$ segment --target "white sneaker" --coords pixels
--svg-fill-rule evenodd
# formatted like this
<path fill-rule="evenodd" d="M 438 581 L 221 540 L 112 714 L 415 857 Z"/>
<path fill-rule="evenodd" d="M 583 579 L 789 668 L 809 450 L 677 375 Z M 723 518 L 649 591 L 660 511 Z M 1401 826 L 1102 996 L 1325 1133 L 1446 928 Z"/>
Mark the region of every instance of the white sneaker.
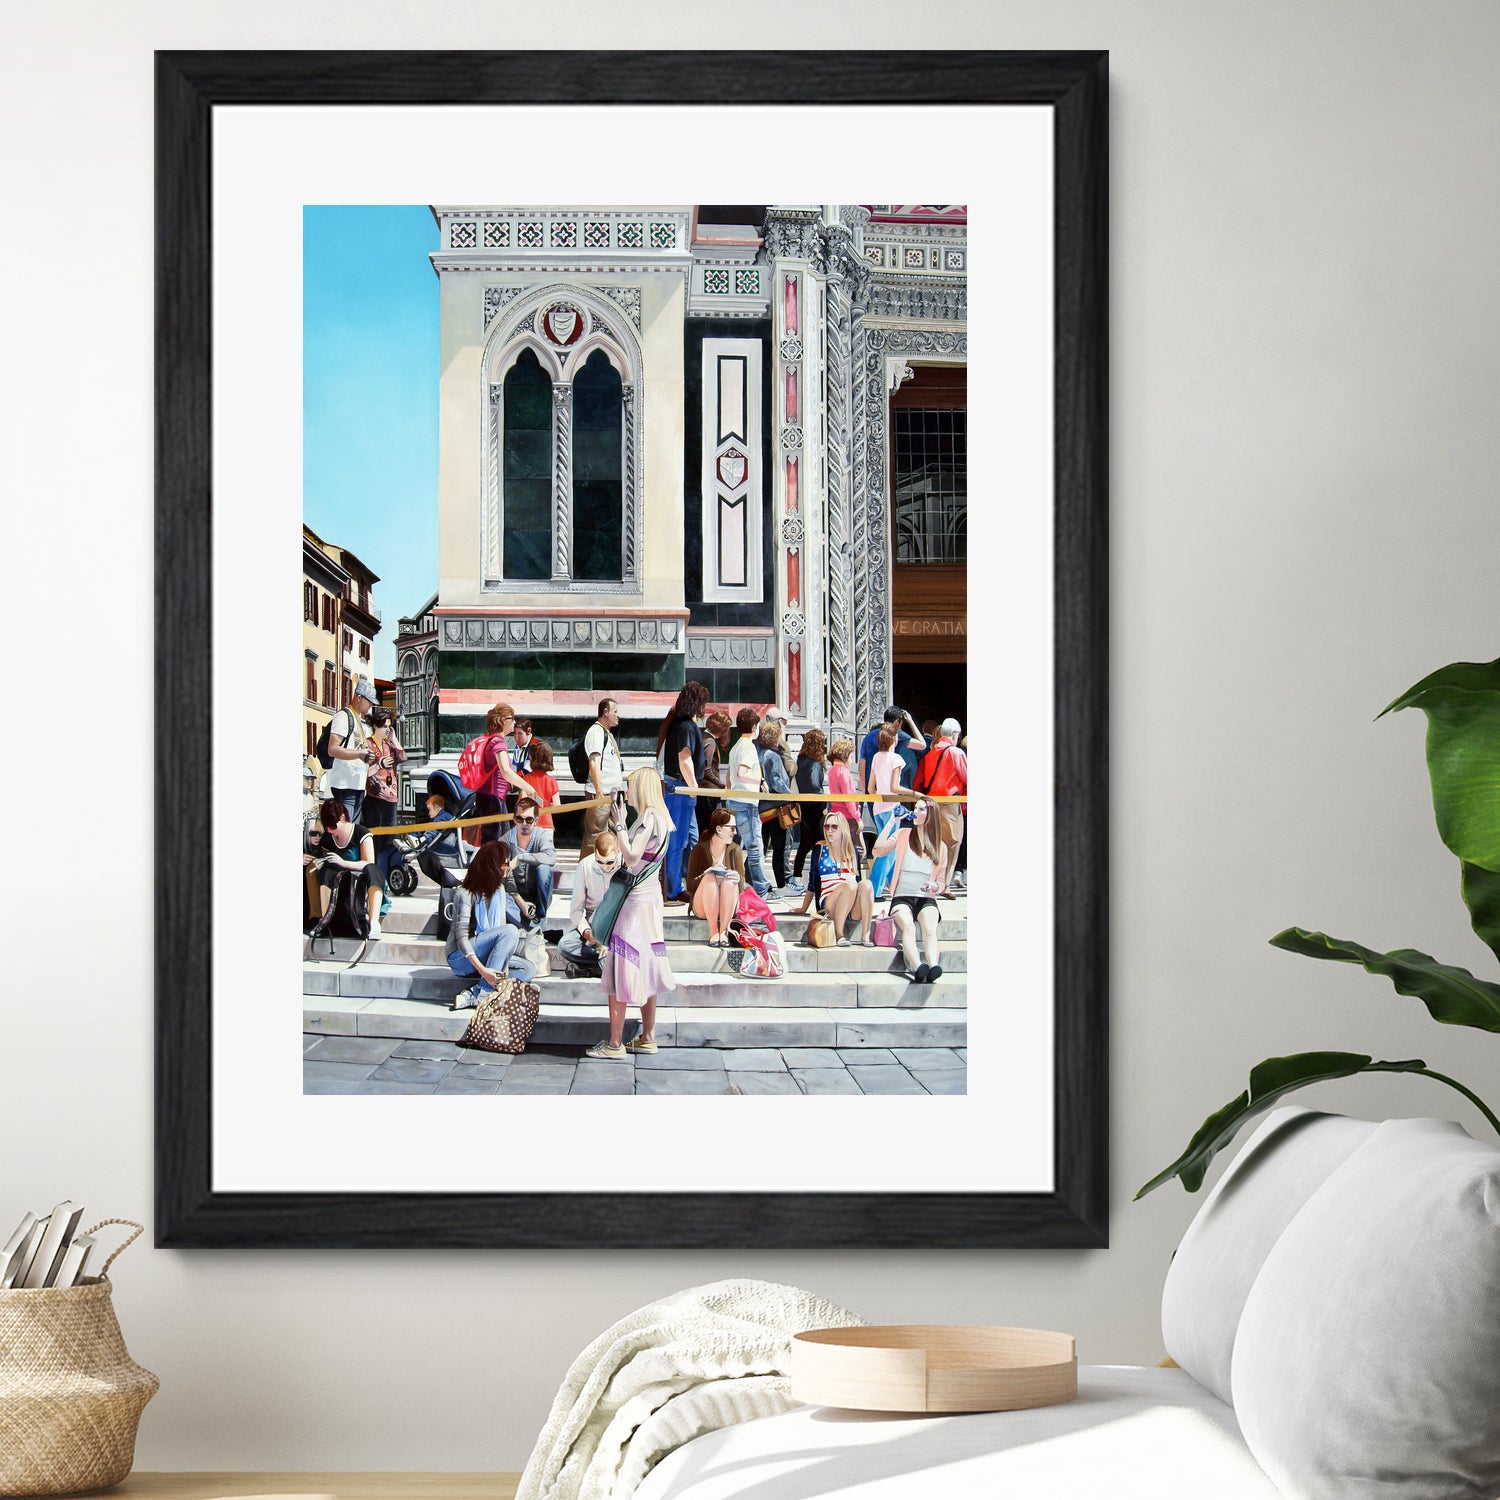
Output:
<path fill-rule="evenodd" d="M 382 935 L 382 929 L 380 921 L 377 917 L 370 923 L 369 936 L 372 941 L 381 939 Z"/>
<path fill-rule="evenodd" d="M 477 1001 L 476 987 L 472 986 L 459 992 L 452 1001 L 450 1008 L 455 1011 L 465 1010 L 475 1008 Z"/>

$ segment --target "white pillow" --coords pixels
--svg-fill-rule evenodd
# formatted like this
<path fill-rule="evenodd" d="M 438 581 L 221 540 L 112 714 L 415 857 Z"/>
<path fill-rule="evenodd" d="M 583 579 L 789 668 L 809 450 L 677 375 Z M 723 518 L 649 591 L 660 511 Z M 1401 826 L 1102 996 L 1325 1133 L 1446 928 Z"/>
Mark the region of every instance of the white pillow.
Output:
<path fill-rule="evenodd" d="M 1286 1226 L 1319 1188 L 1377 1128 L 1371 1122 L 1315 1112 L 1299 1106 L 1284 1106 L 1269 1113 L 1238 1153 L 1186 1231 L 1168 1271 L 1162 1299 L 1163 1345 L 1175 1362 L 1226 1403 L 1231 1401 L 1231 1359 L 1242 1310 L 1261 1267 Z"/>
<path fill-rule="evenodd" d="M 1491 1500 L 1500 1493 L 1500 1148 L 1471 1140 L 1456 1124 L 1433 1120 L 1394 1120 L 1381 1125 L 1304 1206 L 1275 1243 L 1245 1303 L 1231 1363 L 1237 1419 L 1256 1459 L 1285 1494 L 1309 1500 Z"/>

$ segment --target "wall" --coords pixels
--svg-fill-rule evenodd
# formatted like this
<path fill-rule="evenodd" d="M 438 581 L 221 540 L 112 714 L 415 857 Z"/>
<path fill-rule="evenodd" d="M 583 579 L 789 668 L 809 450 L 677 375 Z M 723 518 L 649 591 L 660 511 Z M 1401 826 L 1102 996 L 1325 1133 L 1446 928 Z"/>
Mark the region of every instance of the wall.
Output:
<path fill-rule="evenodd" d="M 1194 1203 L 1174 1188 L 1133 1206 L 1129 1196 L 1263 1055 L 1328 1045 L 1429 1061 L 1500 1097 L 1500 1043 L 1436 1026 L 1374 979 L 1273 952 L 1263 940 L 1288 922 L 1483 964 L 1427 808 L 1420 719 L 1370 720 L 1395 693 L 1441 662 L 1493 656 L 1500 317 L 1500 93 L 1500 11 L 1491 4 L 1192 0 L 1124 5 L 1048 2 L 927 7 L 921 39 L 930 46 L 1110 47 L 1113 73 L 1113 799 L 1112 1249 L 1093 1253 L 170 1253 L 134 1248 L 119 1267 L 119 1308 L 133 1351 L 165 1381 L 145 1419 L 138 1458 L 145 1468 L 519 1468 L 566 1361 L 613 1317 L 667 1290 L 730 1274 L 766 1275 L 814 1287 L 877 1319 L 1012 1321 L 1077 1330 L 1086 1361 L 1156 1360 L 1159 1281 Z M 566 32 L 548 27 L 549 11 L 457 0 L 442 8 L 338 1 L 214 8 L 157 0 L 30 7 L 9 20 L 4 116 L 4 441 L 0 448 L 13 661 L 31 694 L 70 702 L 41 746 L 17 711 L 5 735 L 11 821 L 3 876 L 10 937 L 0 1078 L 4 1213 L 66 1193 L 102 1210 L 147 1216 L 151 1201 L 151 777 L 154 755 L 186 761 L 200 746 L 151 744 L 151 48 L 743 45 L 741 15 L 577 3 Z M 810 7 L 768 0 L 752 39 L 770 45 L 910 45 L 909 7 L 888 0 Z M 76 857 L 115 872 L 76 962 L 76 900 L 29 898 L 38 870 L 62 871 L 50 814 L 93 805 L 97 821 Z M 1446 1112 L 1462 1103 L 1422 1079 L 1329 1089 L 1323 1102 L 1357 1112 Z M 55 580 L 83 568 L 100 584 L 75 608 Z"/>

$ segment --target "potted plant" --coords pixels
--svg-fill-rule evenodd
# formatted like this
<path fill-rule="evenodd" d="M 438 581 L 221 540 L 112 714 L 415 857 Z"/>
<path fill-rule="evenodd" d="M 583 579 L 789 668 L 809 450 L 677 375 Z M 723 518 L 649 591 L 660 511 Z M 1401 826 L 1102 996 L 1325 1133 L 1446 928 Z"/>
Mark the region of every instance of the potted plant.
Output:
<path fill-rule="evenodd" d="M 1415 707 L 1427 715 L 1426 755 L 1437 825 L 1442 841 L 1460 860 L 1461 891 L 1476 933 L 1500 959 L 1500 662 L 1454 663 L 1421 680 L 1376 716 Z M 1251 1070 L 1248 1089 L 1206 1119 L 1180 1156 L 1137 1191 L 1137 1199 L 1176 1177 L 1190 1193 L 1200 1188 L 1209 1164 L 1246 1122 L 1300 1087 L 1364 1073 L 1417 1073 L 1448 1085 L 1473 1102 L 1500 1136 L 1500 1120 L 1469 1088 L 1418 1060 L 1377 1061 L 1368 1055 L 1343 1052 L 1313 1052 L 1267 1059 Z M 1412 948 L 1382 953 L 1320 932 L 1292 926 L 1270 939 L 1274 947 L 1322 960 L 1355 964 L 1389 980 L 1399 994 L 1420 999 L 1435 1021 L 1500 1033 L 1500 986 Z"/>

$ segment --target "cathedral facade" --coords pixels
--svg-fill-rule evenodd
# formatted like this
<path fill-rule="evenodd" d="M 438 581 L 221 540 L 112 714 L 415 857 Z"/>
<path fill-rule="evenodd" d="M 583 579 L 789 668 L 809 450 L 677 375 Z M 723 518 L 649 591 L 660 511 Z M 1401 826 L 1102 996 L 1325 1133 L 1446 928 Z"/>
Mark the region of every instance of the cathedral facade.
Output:
<path fill-rule="evenodd" d="M 487 706 L 503 698 L 557 744 L 591 717 L 602 695 L 621 699 L 623 742 L 654 743 L 655 726 L 685 680 L 702 680 L 719 706 L 782 704 L 796 730 L 812 726 L 852 733 L 875 721 L 891 698 L 916 703 L 935 682 L 933 713 L 961 711 L 966 651 L 967 214 L 961 205 L 644 205 L 627 207 L 434 207 L 441 247 L 430 257 L 440 283 L 439 584 L 429 614 L 436 631 L 436 752 L 453 752 L 480 730 Z"/>

